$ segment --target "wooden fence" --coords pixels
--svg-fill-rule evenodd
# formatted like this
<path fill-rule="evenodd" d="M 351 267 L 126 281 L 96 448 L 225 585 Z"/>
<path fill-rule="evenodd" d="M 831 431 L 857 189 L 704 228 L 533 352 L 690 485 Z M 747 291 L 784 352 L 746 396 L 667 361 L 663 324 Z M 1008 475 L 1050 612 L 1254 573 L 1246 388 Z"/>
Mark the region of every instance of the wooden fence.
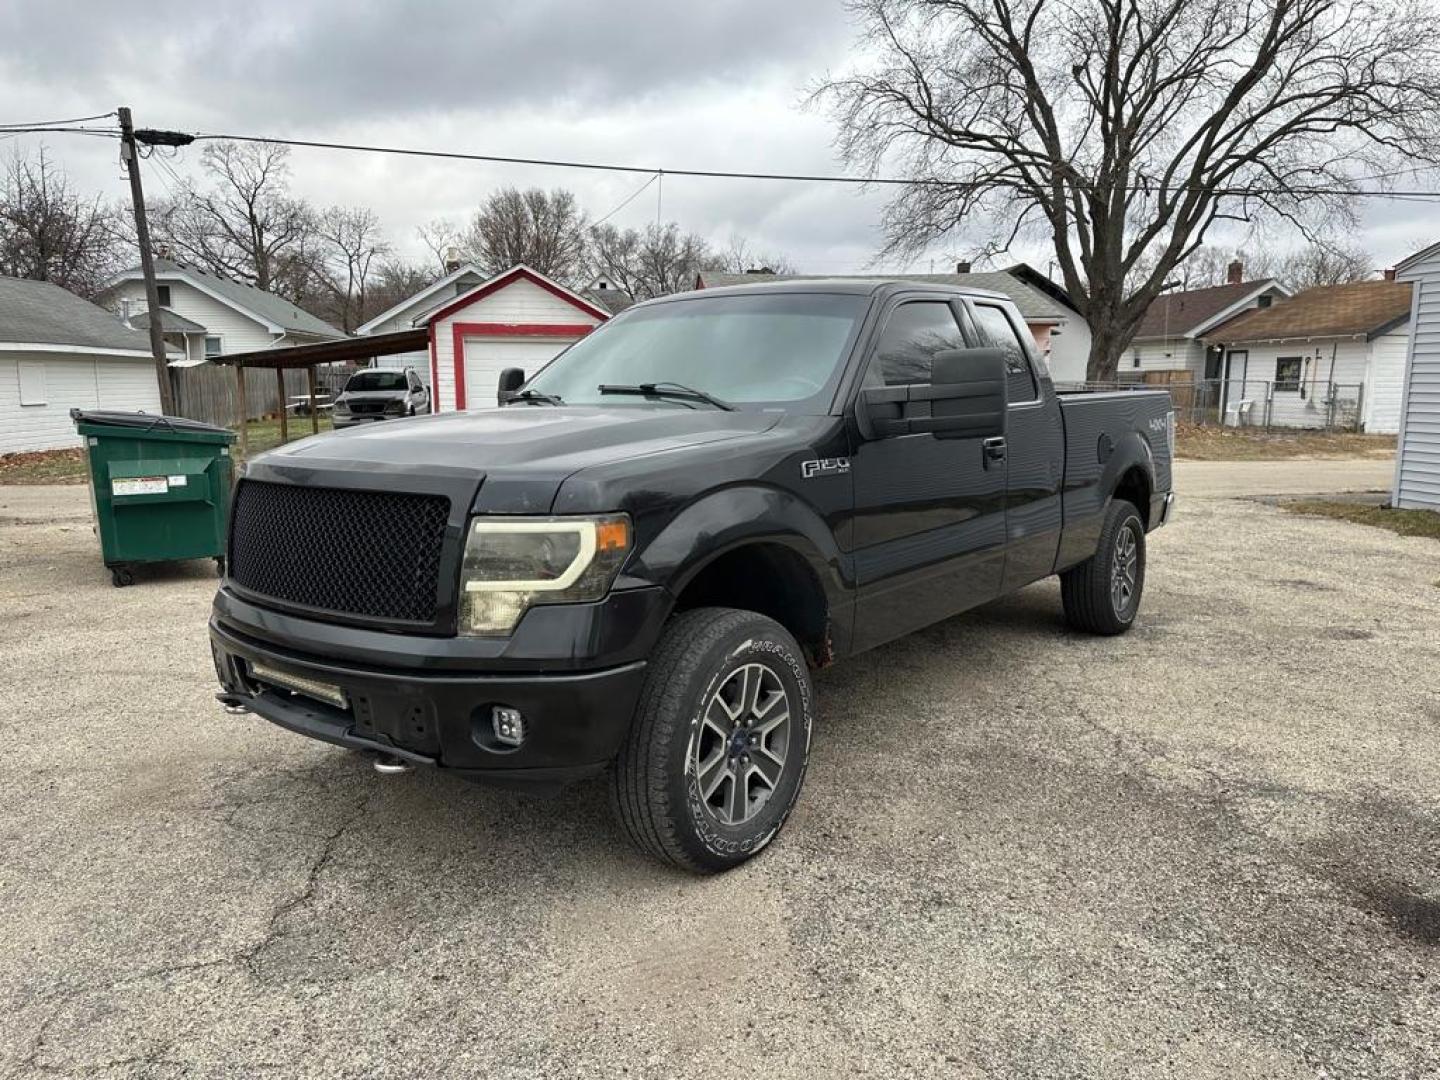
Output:
<path fill-rule="evenodd" d="M 236 379 L 234 366 L 206 363 L 194 367 L 170 369 L 178 415 L 218 426 L 234 426 L 236 422 Z M 246 417 L 251 420 L 276 415 L 284 407 L 274 370 L 252 369 L 246 372 Z M 354 369 L 335 366 L 317 367 L 318 390 L 336 393 Z M 305 369 L 283 371 L 286 399 L 306 395 L 307 379 Z"/>

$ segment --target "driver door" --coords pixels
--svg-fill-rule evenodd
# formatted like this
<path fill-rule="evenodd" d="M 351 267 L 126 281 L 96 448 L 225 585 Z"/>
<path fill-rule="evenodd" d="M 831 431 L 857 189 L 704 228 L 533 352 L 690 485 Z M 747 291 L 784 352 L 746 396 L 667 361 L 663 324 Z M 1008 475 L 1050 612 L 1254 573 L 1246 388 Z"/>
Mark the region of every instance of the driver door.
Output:
<path fill-rule="evenodd" d="M 926 433 L 855 440 L 850 458 L 855 502 L 852 537 L 858 589 L 855 647 L 869 648 L 994 598 L 1001 592 L 1005 560 L 1006 464 L 1002 439 L 941 437 Z M 862 377 L 861 387 L 891 387 L 930 383 L 935 352 L 977 344 L 966 339 L 954 304 L 938 299 L 902 299 L 889 312 Z"/>

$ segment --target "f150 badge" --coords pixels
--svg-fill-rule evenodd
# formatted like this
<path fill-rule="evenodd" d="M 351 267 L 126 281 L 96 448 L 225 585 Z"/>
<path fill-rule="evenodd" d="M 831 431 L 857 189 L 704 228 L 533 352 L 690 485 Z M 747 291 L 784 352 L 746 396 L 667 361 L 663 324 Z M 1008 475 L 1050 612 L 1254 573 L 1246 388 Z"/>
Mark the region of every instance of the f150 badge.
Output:
<path fill-rule="evenodd" d="M 816 477 L 846 474 L 850 471 L 850 463 L 847 457 L 808 460 L 801 463 L 802 478 L 808 479 Z"/>

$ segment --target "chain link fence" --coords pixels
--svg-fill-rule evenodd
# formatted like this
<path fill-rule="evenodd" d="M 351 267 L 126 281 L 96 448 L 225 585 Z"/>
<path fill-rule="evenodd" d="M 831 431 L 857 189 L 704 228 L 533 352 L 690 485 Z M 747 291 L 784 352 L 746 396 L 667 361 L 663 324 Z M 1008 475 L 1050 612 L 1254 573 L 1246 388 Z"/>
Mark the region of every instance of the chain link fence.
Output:
<path fill-rule="evenodd" d="M 1155 382 L 1133 381 L 1057 383 L 1055 388 L 1063 393 L 1144 390 L 1168 390 L 1179 422 L 1202 426 L 1221 426 L 1267 430 L 1282 428 L 1359 432 L 1363 418 L 1364 386 L 1358 383 L 1313 382 L 1299 385 L 1252 379 L 1208 379 L 1200 380 Z"/>

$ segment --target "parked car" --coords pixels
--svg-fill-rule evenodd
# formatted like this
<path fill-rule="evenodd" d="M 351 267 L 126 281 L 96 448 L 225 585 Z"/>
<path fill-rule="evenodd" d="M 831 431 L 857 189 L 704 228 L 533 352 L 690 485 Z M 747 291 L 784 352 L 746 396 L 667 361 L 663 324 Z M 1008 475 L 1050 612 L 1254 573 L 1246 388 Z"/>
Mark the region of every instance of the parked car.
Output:
<path fill-rule="evenodd" d="M 430 411 L 429 393 L 414 369 L 371 369 L 360 370 L 351 376 L 333 404 L 333 423 L 337 429 L 385 419 L 416 416 Z"/>
<path fill-rule="evenodd" d="M 210 622 L 222 703 L 314 738 L 374 754 L 382 771 L 422 764 L 505 785 L 552 785 L 607 771 L 619 824 L 640 850 L 698 872 L 726 869 L 757 853 L 780 831 L 802 786 L 816 715 L 812 671 L 1058 573 L 1067 620 L 1086 633 L 1118 635 L 1134 624 L 1145 580 L 1147 534 L 1170 516 L 1173 416 L 1164 391 L 1056 395 L 1015 306 L 997 293 L 904 283 L 796 282 L 678 294 L 632 307 L 562 353 L 528 382 L 512 368 L 500 380 L 503 408 L 422 418 L 401 431 L 362 431 L 326 436 L 260 456 L 245 469 L 234 499 L 228 568 Z"/>

